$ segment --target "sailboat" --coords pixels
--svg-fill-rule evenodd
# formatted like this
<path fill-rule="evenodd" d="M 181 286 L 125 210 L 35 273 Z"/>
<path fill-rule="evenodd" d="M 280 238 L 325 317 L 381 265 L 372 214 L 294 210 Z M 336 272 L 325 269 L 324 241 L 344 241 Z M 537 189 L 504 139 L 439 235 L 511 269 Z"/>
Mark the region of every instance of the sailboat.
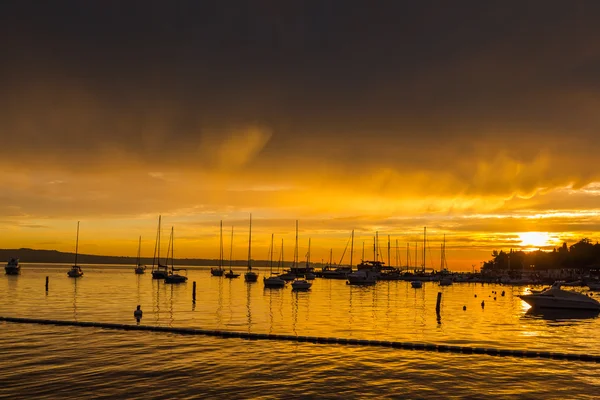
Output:
<path fill-rule="evenodd" d="M 312 285 L 312 283 L 307 280 L 303 279 L 297 279 L 292 282 L 292 289 L 295 290 L 309 290 Z M 294 267 L 297 267 L 298 263 L 298 222 L 296 219 L 296 229 L 295 242 L 294 263 Z"/>
<path fill-rule="evenodd" d="M 252 271 L 251 261 L 251 252 L 252 222 L 252 216 L 250 213 L 250 220 L 249 239 L 248 260 L 248 264 L 247 271 L 245 274 L 245 281 L 248 282 L 256 282 L 258 278 L 258 274 L 256 272 Z"/>
<path fill-rule="evenodd" d="M 225 277 L 230 279 L 239 277 L 241 275 L 238 273 L 234 273 L 232 270 L 232 259 L 233 239 L 233 228 L 232 226 L 231 235 L 230 251 L 229 264 L 229 270 L 226 274 L 225 272 Z"/>
<path fill-rule="evenodd" d="M 141 235 L 139 238 L 138 252 L 137 255 L 137 260 L 135 269 L 135 273 L 138 274 L 144 274 L 146 269 L 146 266 L 141 264 Z"/>
<path fill-rule="evenodd" d="M 76 244 L 75 261 L 74 265 L 71 268 L 67 273 L 68 276 L 74 278 L 82 277 L 83 276 L 83 272 L 80 266 L 77 265 L 78 247 L 79 226 L 80 222 L 78 220 L 77 229 Z"/>
<path fill-rule="evenodd" d="M 273 274 L 273 245 L 274 247 L 273 238 L 273 233 L 272 235 L 270 251 L 270 277 L 263 277 L 263 281 L 265 288 L 280 288 L 284 287 L 286 282 L 278 276 Z M 283 238 L 282 240 L 282 249 L 283 247 Z"/>
<path fill-rule="evenodd" d="M 311 240 L 309 237 L 308 249 L 306 257 L 306 266 L 305 279 L 308 280 L 314 280 L 316 276 L 312 271 L 314 269 L 310 267 L 310 258 L 311 244 Z"/>
<path fill-rule="evenodd" d="M 324 267 L 321 273 L 321 277 L 328 279 L 347 279 L 348 274 L 352 273 L 353 258 L 354 234 L 354 230 L 352 230 L 350 240 L 351 244 L 350 259 L 350 266 L 342 266 L 341 263 L 343 259 L 343 255 L 338 267 L 334 268 L 333 269 L 334 265 L 332 257 L 332 249 L 330 249 L 330 257 L 328 266 Z"/>
<path fill-rule="evenodd" d="M 159 215 L 157 234 L 152 269 L 152 279 L 165 279 L 168 275 L 168 266 L 160 264 L 160 245 L 161 223 L 161 216 Z"/>
<path fill-rule="evenodd" d="M 223 268 L 223 248 L 222 227 L 222 221 L 220 221 L 220 255 L 219 264 L 218 268 L 211 268 L 211 276 L 214 276 L 219 277 L 223 276 L 224 271 Z"/>
<path fill-rule="evenodd" d="M 447 267 L 445 252 L 445 234 L 444 236 L 444 240 L 441 246 L 441 252 L 440 275 L 440 279 L 439 286 L 449 286 L 453 284 L 453 280 L 452 276 L 448 270 Z"/>
<path fill-rule="evenodd" d="M 164 281 L 169 284 L 184 283 L 188 280 L 187 276 L 180 275 L 175 273 L 175 271 L 184 270 L 182 269 L 174 269 L 174 231 L 172 226 L 170 239 L 169 244 L 169 248 L 167 256 L 166 262 L 168 266 L 168 260 L 169 252 L 171 255 L 171 266 L 167 276 Z"/>

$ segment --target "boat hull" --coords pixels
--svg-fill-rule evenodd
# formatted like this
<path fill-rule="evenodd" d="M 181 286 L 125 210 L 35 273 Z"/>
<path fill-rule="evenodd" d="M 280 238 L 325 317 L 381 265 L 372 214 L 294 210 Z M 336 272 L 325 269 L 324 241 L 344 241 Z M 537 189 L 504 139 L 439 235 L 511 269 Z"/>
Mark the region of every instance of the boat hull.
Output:
<path fill-rule="evenodd" d="M 176 274 L 172 274 L 174 275 L 169 275 L 164 279 L 165 283 L 172 284 L 184 283 L 187 282 L 188 278 L 185 276 L 180 275 Z"/>
<path fill-rule="evenodd" d="M 69 270 L 67 273 L 68 277 L 74 278 L 78 278 L 83 276 L 83 271 L 82 273 L 81 269 L 74 269 L 76 268 Z"/>
<path fill-rule="evenodd" d="M 223 270 L 219 269 L 211 269 L 211 276 L 219 277 L 223 276 L 224 272 Z"/>
<path fill-rule="evenodd" d="M 285 286 L 286 282 L 283 280 L 279 278 L 275 277 L 272 277 L 268 278 L 264 278 L 263 281 L 265 288 L 282 288 Z"/>
<path fill-rule="evenodd" d="M 312 284 L 312 283 L 309 282 L 304 280 L 297 280 L 299 281 L 294 281 L 292 284 L 292 289 L 295 290 L 307 290 L 311 288 Z"/>
<path fill-rule="evenodd" d="M 576 300 L 567 300 L 553 297 L 534 294 L 529 295 L 523 295 L 517 296 L 534 308 L 545 309 L 562 309 L 585 310 L 600 310 L 600 304 L 586 301 Z"/>
<path fill-rule="evenodd" d="M 256 282 L 258 278 L 258 274 L 257 274 L 253 272 L 247 272 L 246 274 L 245 272 L 244 278 L 246 282 Z"/>
<path fill-rule="evenodd" d="M 20 266 L 14 267 L 16 266 L 7 266 L 6 265 L 5 270 L 6 275 L 19 275 L 20 273 Z"/>
<path fill-rule="evenodd" d="M 166 271 L 159 270 L 155 270 L 153 271 L 152 272 L 152 278 L 155 279 L 166 279 L 168 276 L 168 272 Z"/>
<path fill-rule="evenodd" d="M 230 279 L 237 278 L 241 275 L 240 274 L 232 273 L 227 273 L 226 272 L 225 277 Z"/>

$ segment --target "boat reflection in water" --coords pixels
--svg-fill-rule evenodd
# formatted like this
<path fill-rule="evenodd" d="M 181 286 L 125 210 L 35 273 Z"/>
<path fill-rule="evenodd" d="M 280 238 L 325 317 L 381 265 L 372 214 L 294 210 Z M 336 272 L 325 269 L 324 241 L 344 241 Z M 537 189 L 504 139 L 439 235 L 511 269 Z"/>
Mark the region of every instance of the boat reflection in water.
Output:
<path fill-rule="evenodd" d="M 592 319 L 598 317 L 600 314 L 600 310 L 572 309 L 541 309 L 532 307 L 525 313 L 524 318 L 539 319 L 558 322 L 567 321 L 573 321 L 587 319 Z"/>

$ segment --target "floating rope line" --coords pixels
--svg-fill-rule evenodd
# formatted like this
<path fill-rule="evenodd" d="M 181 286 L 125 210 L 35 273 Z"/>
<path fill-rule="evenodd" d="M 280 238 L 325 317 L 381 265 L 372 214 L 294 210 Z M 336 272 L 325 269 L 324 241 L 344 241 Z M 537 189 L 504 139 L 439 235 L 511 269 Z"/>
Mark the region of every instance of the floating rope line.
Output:
<path fill-rule="evenodd" d="M 199 329 L 195 328 L 169 327 L 92 322 L 6 317 L 0 317 L 0 321 L 18 323 L 102 328 L 106 329 L 161 332 L 189 335 L 201 335 L 225 338 L 236 338 L 250 340 L 270 340 L 313 343 L 318 344 L 332 344 L 383 347 L 400 349 L 465 354 L 480 354 L 494 356 L 508 356 L 524 358 L 537 358 L 600 363 L 600 355 L 593 355 L 570 353 L 564 353 L 528 350 L 518 350 L 433 344 L 429 343 L 419 343 L 379 340 L 326 337 L 303 336 L 242 332 Z"/>

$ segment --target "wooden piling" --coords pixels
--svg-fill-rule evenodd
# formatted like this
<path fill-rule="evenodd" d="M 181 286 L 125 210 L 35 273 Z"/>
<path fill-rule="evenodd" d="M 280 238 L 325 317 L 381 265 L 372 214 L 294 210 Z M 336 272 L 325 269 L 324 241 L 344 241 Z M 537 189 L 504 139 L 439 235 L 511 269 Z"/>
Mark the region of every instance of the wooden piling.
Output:
<path fill-rule="evenodd" d="M 46 276 L 45 285 L 45 291 L 48 292 L 49 286 L 49 278 L 50 277 Z"/>
<path fill-rule="evenodd" d="M 438 292 L 437 296 L 436 309 L 436 314 L 440 315 L 440 309 L 442 294 L 442 292 Z"/>
<path fill-rule="evenodd" d="M 196 301 L 196 281 L 193 282 L 192 295 L 192 300 L 194 304 Z"/>

